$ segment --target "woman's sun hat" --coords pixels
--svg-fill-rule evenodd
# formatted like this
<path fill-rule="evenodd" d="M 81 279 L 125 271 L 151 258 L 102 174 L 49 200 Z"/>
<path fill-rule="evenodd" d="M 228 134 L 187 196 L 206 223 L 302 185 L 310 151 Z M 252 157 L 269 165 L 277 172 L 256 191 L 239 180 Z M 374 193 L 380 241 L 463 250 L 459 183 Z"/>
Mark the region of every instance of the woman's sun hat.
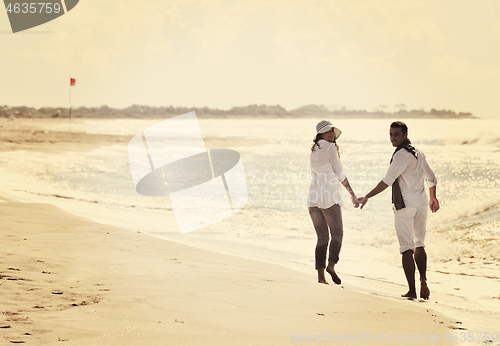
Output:
<path fill-rule="evenodd" d="M 316 126 L 317 134 L 320 134 L 328 132 L 333 128 L 334 130 L 335 135 L 335 139 L 338 139 L 340 136 L 342 132 L 342 131 L 337 128 L 333 126 L 331 122 L 326 120 L 321 120 Z"/>

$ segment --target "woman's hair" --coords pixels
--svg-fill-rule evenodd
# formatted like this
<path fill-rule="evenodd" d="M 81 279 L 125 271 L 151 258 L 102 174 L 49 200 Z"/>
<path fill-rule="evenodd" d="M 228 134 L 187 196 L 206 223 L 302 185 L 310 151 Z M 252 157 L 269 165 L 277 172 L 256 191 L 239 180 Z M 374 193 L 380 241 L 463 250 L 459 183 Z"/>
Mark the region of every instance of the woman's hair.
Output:
<path fill-rule="evenodd" d="M 316 144 L 318 147 L 319 148 L 320 148 L 320 144 L 319 146 L 318 142 L 321 138 L 322 140 L 322 134 L 318 133 L 313 141 L 314 143 L 312 147 L 311 146 L 311 151 L 314 151 L 315 149 Z"/>
<path fill-rule="evenodd" d="M 311 151 L 314 151 L 316 146 L 318 146 L 318 148 L 321 148 L 319 144 L 318 143 L 319 140 L 322 139 L 322 135 L 324 134 L 318 133 L 313 141 L 314 143 L 312 147 L 311 146 Z M 340 153 L 338 144 L 336 142 L 336 138 L 333 142 L 335 145 L 336 146 L 339 157 L 340 157 Z"/>

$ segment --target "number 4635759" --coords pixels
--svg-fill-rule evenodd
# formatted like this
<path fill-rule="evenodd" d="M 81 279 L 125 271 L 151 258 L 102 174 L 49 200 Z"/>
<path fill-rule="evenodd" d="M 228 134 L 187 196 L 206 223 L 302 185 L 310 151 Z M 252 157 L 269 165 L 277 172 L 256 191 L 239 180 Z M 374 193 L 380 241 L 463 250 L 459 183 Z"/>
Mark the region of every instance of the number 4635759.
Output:
<path fill-rule="evenodd" d="M 453 342 L 481 342 L 479 341 L 488 342 L 495 342 L 499 341 L 499 334 L 496 332 L 466 332 L 463 331 L 459 332 L 451 332 L 453 333 L 448 332 L 443 339 L 448 342 L 452 341 Z"/>
<path fill-rule="evenodd" d="M 32 14 L 45 12 L 46 13 L 59 13 L 61 10 L 61 5 L 58 3 L 18 3 L 9 3 L 7 7 L 6 6 L 6 11 L 10 13 L 14 12 L 15 13 L 21 13 L 25 14 L 30 13 Z"/>

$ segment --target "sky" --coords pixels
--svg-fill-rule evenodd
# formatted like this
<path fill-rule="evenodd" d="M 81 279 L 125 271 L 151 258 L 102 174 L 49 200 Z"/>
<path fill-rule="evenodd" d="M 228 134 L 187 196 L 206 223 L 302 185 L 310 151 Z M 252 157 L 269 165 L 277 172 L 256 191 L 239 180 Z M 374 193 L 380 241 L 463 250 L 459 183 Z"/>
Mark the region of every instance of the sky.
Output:
<path fill-rule="evenodd" d="M 73 10 L 52 21 L 31 29 L 13 34 L 5 11 L 0 12 L 0 105 L 44 107 L 69 107 L 69 77 L 76 78 L 76 86 L 71 89 L 71 106 L 97 107 L 103 105 L 120 108 L 132 105 L 204 107 L 227 109 L 252 104 L 280 105 L 289 110 L 308 104 L 319 104 L 334 109 L 340 108 L 395 111 L 398 104 L 405 104 L 407 109 L 449 109 L 459 112 L 470 112 L 479 117 L 500 118 L 500 0 L 355 0 L 233 0 L 182 1 L 172 0 L 81 0 Z"/>

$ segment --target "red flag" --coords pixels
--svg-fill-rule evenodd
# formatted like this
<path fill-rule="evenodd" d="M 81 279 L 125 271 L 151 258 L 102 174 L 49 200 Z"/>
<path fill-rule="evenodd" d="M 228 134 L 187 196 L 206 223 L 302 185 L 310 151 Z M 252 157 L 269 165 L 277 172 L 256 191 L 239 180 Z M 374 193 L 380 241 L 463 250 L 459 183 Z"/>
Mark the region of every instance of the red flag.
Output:
<path fill-rule="evenodd" d="M 76 79 L 72 78 L 70 78 L 70 84 L 71 86 L 75 86 L 76 82 Z"/>

